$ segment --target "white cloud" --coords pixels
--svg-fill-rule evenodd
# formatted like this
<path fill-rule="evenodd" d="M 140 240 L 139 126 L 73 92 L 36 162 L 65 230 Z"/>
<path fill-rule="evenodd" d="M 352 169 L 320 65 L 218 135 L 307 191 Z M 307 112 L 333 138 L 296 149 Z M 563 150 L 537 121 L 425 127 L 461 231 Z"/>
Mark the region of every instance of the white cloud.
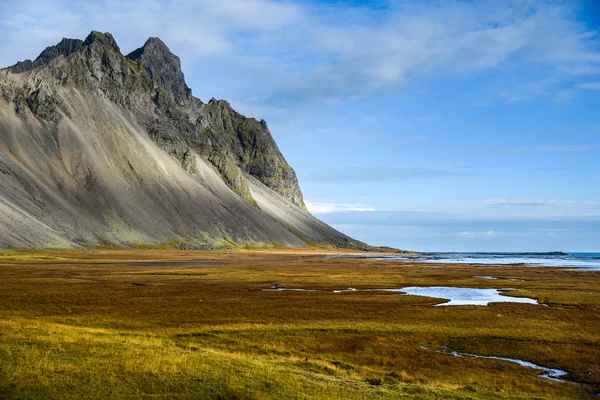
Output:
<path fill-rule="evenodd" d="M 530 199 L 508 198 L 487 198 L 482 202 L 487 205 L 502 206 L 536 206 L 555 205 L 578 206 L 596 206 L 600 207 L 600 201 L 594 200 L 574 200 L 552 199 Z"/>
<path fill-rule="evenodd" d="M 565 76 L 590 74 L 600 68 L 600 53 L 597 49 L 597 35 L 576 20 L 575 7 L 571 2 L 527 0 L 506 3 L 490 0 L 466 2 L 456 0 L 423 2 L 391 2 L 388 9 L 371 9 L 342 2 L 327 4 L 314 2 L 261 0 L 148 0 L 81 2 L 62 0 L 3 0 L 0 5 L 0 28 L 3 32 L 3 40 L 0 44 L 0 65 L 8 65 L 25 58 L 33 58 L 46 46 L 57 42 L 63 37 L 83 37 L 93 29 L 112 32 L 125 52 L 140 46 L 148 36 L 159 36 L 182 58 L 183 64 L 201 66 L 218 58 L 222 64 L 237 68 L 255 97 L 254 102 L 280 103 L 291 106 L 318 98 L 339 101 L 363 96 L 403 84 L 409 79 L 471 73 L 505 65 L 521 66 L 532 63 L 549 67 Z M 506 95 L 510 102 L 526 101 L 538 95 L 534 87 L 529 91 Z M 573 93 L 553 91 L 551 95 L 563 100 Z"/>
<path fill-rule="evenodd" d="M 516 147 L 508 148 L 507 151 L 512 152 L 543 152 L 586 152 L 598 150 L 598 147 L 593 145 L 542 145 L 540 146 L 534 146 Z"/>
<path fill-rule="evenodd" d="M 550 78 L 548 79 L 543 79 L 520 85 L 510 89 L 504 89 L 498 94 L 502 97 L 505 97 L 508 104 L 516 104 L 533 101 L 539 98 L 550 98 L 554 103 L 561 104 L 567 104 L 576 96 L 576 90 L 570 87 L 564 88 L 560 88 L 565 84 L 556 78 Z"/>
<path fill-rule="evenodd" d="M 548 199 L 506 198 L 487 198 L 482 201 L 480 212 L 488 217 L 509 218 L 551 218 L 600 217 L 600 200 Z"/>
<path fill-rule="evenodd" d="M 600 66 L 596 66 L 588 64 L 578 64 L 574 65 L 563 66 L 559 67 L 559 71 L 572 75 L 579 76 L 596 75 L 600 75 Z"/>
<path fill-rule="evenodd" d="M 488 198 L 483 200 L 483 204 L 489 206 L 520 206 L 518 207 L 527 206 L 545 206 L 551 203 L 557 202 L 557 200 L 540 200 L 522 199 L 500 198 Z"/>
<path fill-rule="evenodd" d="M 308 209 L 311 213 L 320 214 L 340 212 L 347 212 L 352 211 L 356 212 L 375 211 L 374 208 L 366 205 L 358 204 L 349 204 L 327 203 L 321 203 L 305 202 Z"/>
<path fill-rule="evenodd" d="M 534 99 L 532 95 L 521 95 L 519 96 L 511 96 L 507 99 L 507 103 L 512 104 L 517 104 L 525 102 L 528 102 Z"/>
<path fill-rule="evenodd" d="M 588 82 L 584 83 L 580 83 L 575 86 L 579 89 L 590 90 L 600 90 L 600 82 Z"/>
<path fill-rule="evenodd" d="M 474 175 L 476 173 L 462 171 L 457 169 L 410 168 L 406 168 L 379 166 L 370 166 L 350 166 L 343 168 L 330 168 L 307 170 L 306 171 L 300 170 L 298 172 L 304 182 L 310 182 L 367 182 L 365 181 L 375 182 L 398 181 L 410 179 L 434 179 L 450 177 L 466 177 Z"/>
<path fill-rule="evenodd" d="M 474 238 L 481 237 L 488 238 L 501 236 L 505 236 L 506 234 L 505 232 L 499 231 L 490 230 L 486 231 L 467 231 L 459 232 L 458 235 L 462 237 L 470 238 Z"/>
<path fill-rule="evenodd" d="M 562 89 L 564 90 L 559 90 L 554 96 L 552 100 L 556 103 L 561 104 L 568 104 L 575 96 L 576 95 L 576 91 L 572 89 Z"/>
<path fill-rule="evenodd" d="M 2 0 L 0 7 L 0 28 L 6 29 L 7 33 L 0 47 L 2 65 L 8 65 L 22 59 L 25 51 L 28 59 L 36 56 L 35 49 L 40 50 L 59 41 L 62 37 L 83 38 L 92 30 L 109 31 L 114 35 L 122 49 L 127 52 L 141 46 L 148 37 L 157 36 L 164 40 L 167 44 L 183 51 L 198 55 L 209 55 L 238 52 L 235 36 L 243 32 L 255 38 L 277 32 L 304 19 L 302 7 L 293 3 L 268 0 L 180 0 L 172 1 L 150 0 L 132 0 L 128 1 L 106 0 L 97 2 L 58 0 Z M 18 49 L 16 43 L 25 48 Z"/>

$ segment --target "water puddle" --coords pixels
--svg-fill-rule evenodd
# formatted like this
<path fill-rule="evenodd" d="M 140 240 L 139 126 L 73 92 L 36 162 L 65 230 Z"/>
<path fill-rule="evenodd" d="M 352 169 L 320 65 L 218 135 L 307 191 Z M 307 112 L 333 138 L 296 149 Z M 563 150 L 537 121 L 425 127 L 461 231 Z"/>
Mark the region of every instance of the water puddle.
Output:
<path fill-rule="evenodd" d="M 326 292 L 337 293 L 357 291 L 358 290 L 354 288 L 350 288 L 338 290 L 328 290 L 316 289 L 294 288 L 284 288 L 280 287 L 277 285 L 272 285 L 271 287 L 267 289 L 263 289 L 263 291 L 279 292 L 288 291 L 312 292 Z"/>
<path fill-rule="evenodd" d="M 339 293 L 361 291 L 385 291 L 408 295 L 422 296 L 442 299 L 448 301 L 435 306 L 446 306 L 473 305 L 486 306 L 490 303 L 501 302 L 511 302 L 533 304 L 539 304 L 535 299 L 520 297 L 514 297 L 503 294 L 502 291 L 515 289 L 492 289 L 470 288 L 442 287 L 411 287 L 384 289 L 360 289 L 352 288 L 333 290 L 307 289 L 299 288 L 284 288 L 274 285 L 263 291 L 275 291 L 279 292 L 288 291 L 319 292 L 324 292 Z"/>
<path fill-rule="evenodd" d="M 350 292 L 357 291 L 357 289 L 353 288 L 346 288 L 348 289 L 338 290 L 333 290 L 333 293 L 337 293 Z"/>
<path fill-rule="evenodd" d="M 222 262 L 212 261 L 161 261 L 159 262 L 136 262 L 126 264 L 129 266 L 140 267 L 163 266 L 189 266 L 202 265 L 206 266 L 215 265 L 222 265 Z"/>
<path fill-rule="evenodd" d="M 535 299 L 520 297 L 513 297 L 502 294 L 501 291 L 513 289 L 492 289 L 470 288 L 442 287 L 406 287 L 399 289 L 388 289 L 386 290 L 397 292 L 403 292 L 409 295 L 423 296 L 450 300 L 449 301 L 435 306 L 474 305 L 486 306 L 490 303 L 497 302 L 512 302 L 534 304 L 538 304 Z"/>
<path fill-rule="evenodd" d="M 492 280 L 507 280 L 517 282 L 524 282 L 524 280 L 516 278 L 506 278 L 494 276 L 475 276 L 475 278 L 485 279 Z"/>

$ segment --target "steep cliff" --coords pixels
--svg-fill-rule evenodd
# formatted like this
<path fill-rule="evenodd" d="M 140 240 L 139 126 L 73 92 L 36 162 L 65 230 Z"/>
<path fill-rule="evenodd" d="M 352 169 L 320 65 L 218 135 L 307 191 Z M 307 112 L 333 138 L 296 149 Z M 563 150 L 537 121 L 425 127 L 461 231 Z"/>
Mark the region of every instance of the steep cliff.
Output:
<path fill-rule="evenodd" d="M 212 247 L 226 245 L 270 245 L 301 246 L 315 242 L 344 247 L 368 248 L 324 224 L 306 211 L 295 173 L 282 156 L 265 122 L 239 115 L 226 101 L 211 99 L 207 104 L 194 97 L 185 82 L 179 60 L 159 38 L 151 38 L 140 48 L 124 56 L 110 33 L 93 32 L 84 40 L 64 39 L 55 46 L 48 47 L 34 61 L 26 60 L 0 72 L 0 247 L 53 247 L 86 246 L 110 243 L 116 246 L 128 246 L 138 243 L 175 243 L 189 247 Z"/>
<path fill-rule="evenodd" d="M 162 112 L 170 117 L 168 121 L 158 121 L 147 127 L 156 142 L 167 151 L 179 158 L 185 166 L 186 156 L 191 151 L 200 154 L 214 165 L 223 176 L 224 180 L 234 191 L 254 204 L 242 172 L 246 172 L 301 208 L 305 208 L 295 173 L 282 156 L 264 120 L 258 121 L 253 118 L 247 118 L 236 112 L 227 101 L 211 99 L 208 104 L 204 104 L 198 99 L 191 96 L 191 91 L 186 85 L 178 57 L 171 53 L 165 44 L 159 38 L 149 38 L 145 45 L 126 56 L 142 66 L 154 83 L 156 94 L 155 102 Z"/>

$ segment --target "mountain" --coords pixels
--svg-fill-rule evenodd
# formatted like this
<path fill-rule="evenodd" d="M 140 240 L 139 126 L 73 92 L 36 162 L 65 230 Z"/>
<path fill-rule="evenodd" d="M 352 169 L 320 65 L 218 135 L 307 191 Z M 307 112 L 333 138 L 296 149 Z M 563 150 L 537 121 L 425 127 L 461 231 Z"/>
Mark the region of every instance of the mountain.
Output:
<path fill-rule="evenodd" d="M 211 248 L 223 246 L 304 246 L 315 243 L 365 249 L 370 247 L 335 230 L 311 215 L 306 209 L 296 175 L 279 150 L 265 121 L 245 117 L 235 111 L 227 101 L 211 99 L 207 104 L 193 96 L 185 81 L 179 60 L 159 38 L 151 38 L 140 48 L 124 56 L 110 33 L 92 32 L 85 40 L 67 39 L 45 49 L 34 61 L 26 60 L 0 71 L 0 247 L 83 247 L 105 245 L 128 247 L 138 244 L 169 244 L 184 248 Z"/>

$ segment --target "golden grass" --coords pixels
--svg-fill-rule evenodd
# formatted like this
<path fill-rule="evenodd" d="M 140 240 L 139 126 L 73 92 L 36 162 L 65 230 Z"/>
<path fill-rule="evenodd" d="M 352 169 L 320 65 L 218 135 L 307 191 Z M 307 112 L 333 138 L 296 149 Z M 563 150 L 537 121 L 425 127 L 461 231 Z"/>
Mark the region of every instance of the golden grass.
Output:
<path fill-rule="evenodd" d="M 284 248 L 268 251 L 204 252 L 165 250 L 104 250 L 78 251 L 23 251 L 0 254 L 0 398 L 329 398 L 333 399 L 406 398 L 554 398 L 558 399 L 593 398 L 600 389 L 600 338 L 597 321 L 600 316 L 599 273 L 543 268 L 505 267 L 435 266 L 354 259 L 323 259 L 324 249 L 293 251 Z M 549 306 L 498 302 L 488 307 L 433 307 L 439 300 L 381 292 L 332 293 L 328 292 L 264 292 L 272 283 L 285 287 L 333 289 L 398 287 L 424 285 L 515 288 L 511 295 L 536 297 Z M 523 359 L 540 365 L 567 370 L 570 384 L 540 379 L 535 371 L 504 361 L 460 358 L 432 351 L 444 348 L 479 354 Z M 130 261 L 175 261 L 194 260 L 221 261 L 223 265 L 128 267 Z M 480 275 L 494 275 L 523 281 L 475 279 Z"/>

